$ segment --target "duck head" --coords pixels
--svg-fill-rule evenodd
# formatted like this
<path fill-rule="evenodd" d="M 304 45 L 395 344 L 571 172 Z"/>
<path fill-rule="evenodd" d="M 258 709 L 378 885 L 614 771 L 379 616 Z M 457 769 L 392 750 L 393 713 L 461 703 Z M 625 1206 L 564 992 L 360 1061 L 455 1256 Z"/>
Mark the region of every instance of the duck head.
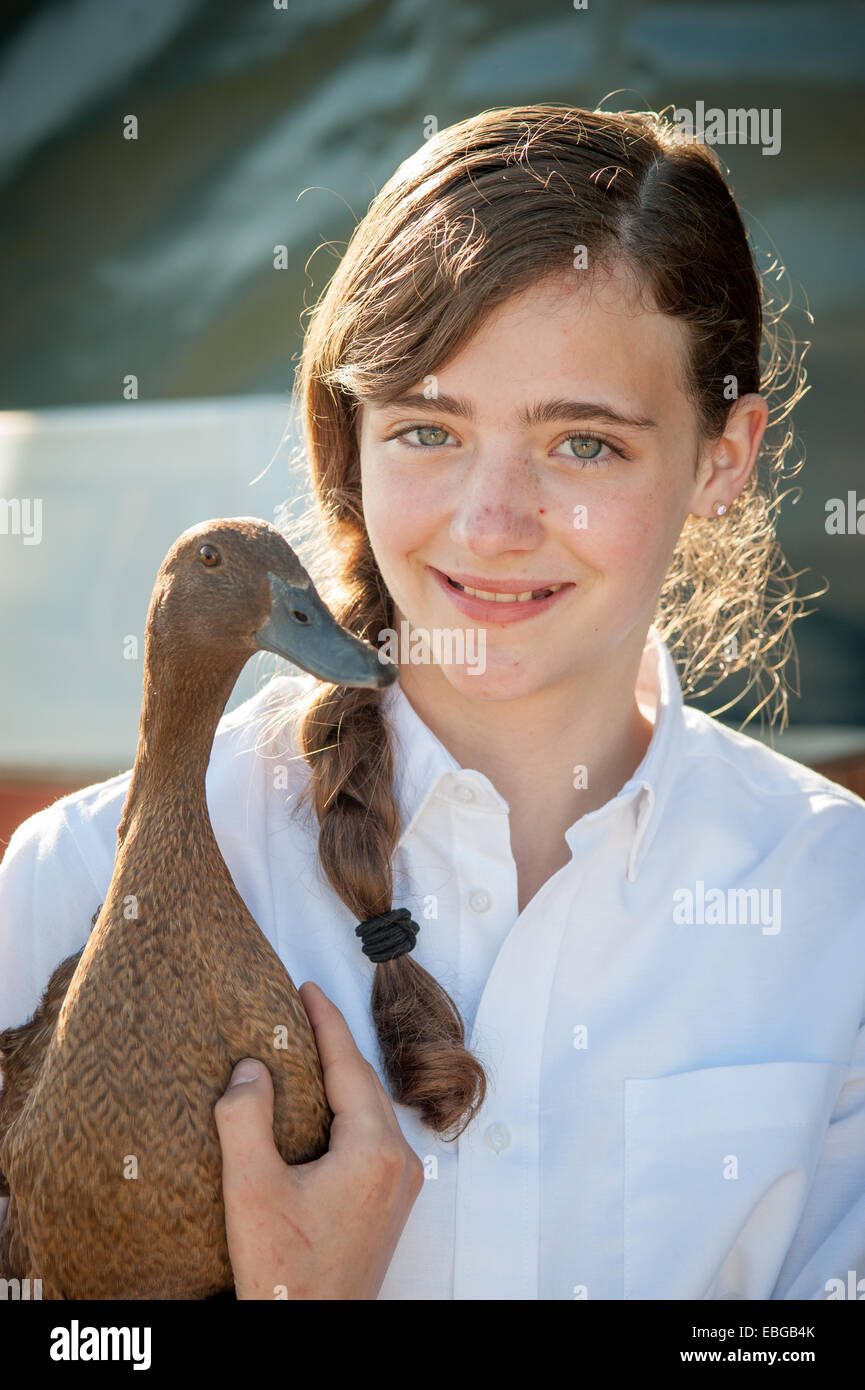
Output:
<path fill-rule="evenodd" d="M 148 640 L 155 644 L 162 660 L 174 657 L 188 665 L 191 657 L 230 667 L 241 665 L 257 651 L 269 650 L 322 680 L 346 686 L 382 688 L 397 680 L 398 667 L 380 660 L 378 651 L 341 628 L 316 592 L 310 577 L 281 533 L 258 518 L 231 518 L 206 521 L 186 530 L 171 547 L 159 571 L 148 618 Z"/>

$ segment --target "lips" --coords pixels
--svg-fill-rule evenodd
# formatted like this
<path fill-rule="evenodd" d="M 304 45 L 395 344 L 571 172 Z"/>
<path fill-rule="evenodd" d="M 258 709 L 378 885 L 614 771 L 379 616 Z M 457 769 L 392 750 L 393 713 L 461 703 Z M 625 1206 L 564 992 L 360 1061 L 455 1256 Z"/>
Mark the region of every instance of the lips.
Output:
<path fill-rule="evenodd" d="M 479 577 L 464 575 L 448 575 L 432 566 L 426 567 L 453 604 L 466 615 L 488 623 L 503 624 L 538 615 L 562 600 L 562 596 L 575 586 L 570 582 L 552 581 L 538 585 L 534 580 L 497 581 L 479 581 Z"/>
<path fill-rule="evenodd" d="M 478 575 L 456 571 L 445 571 L 436 571 L 462 588 L 485 594 L 497 594 L 518 597 L 525 592 L 536 596 L 539 592 L 562 587 L 563 582 L 555 578 L 524 577 L 521 579 L 511 580 Z M 430 570 L 436 568 L 429 565 Z"/>

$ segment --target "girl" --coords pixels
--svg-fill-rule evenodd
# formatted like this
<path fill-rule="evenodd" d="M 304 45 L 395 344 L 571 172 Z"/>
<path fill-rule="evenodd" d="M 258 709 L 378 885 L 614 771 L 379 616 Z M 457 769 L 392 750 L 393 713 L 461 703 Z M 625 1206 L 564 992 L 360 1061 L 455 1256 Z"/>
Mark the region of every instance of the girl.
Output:
<path fill-rule="evenodd" d="M 802 392 L 802 373 L 765 328 L 760 283 L 740 216 L 713 152 L 655 116 L 538 105 L 489 111 L 441 132 L 405 162 L 373 202 L 311 319 L 299 372 L 309 462 L 321 514 L 323 595 L 344 625 L 395 653 L 401 681 L 384 692 L 325 686 L 307 677 L 277 679 L 219 724 L 207 780 L 214 832 L 249 910 L 304 988 L 335 1116 L 331 1152 L 317 1163 L 289 1170 L 272 1145 L 269 1074 L 260 1064 L 218 1104 L 229 1242 L 239 1295 L 405 1299 L 826 1299 L 865 1275 L 865 933 L 861 844 L 865 810 L 858 797 L 684 705 L 671 651 L 681 655 L 687 691 L 739 670 L 784 715 L 783 668 L 799 603 L 773 537 L 787 437 L 761 457 L 772 388 L 788 386 L 778 422 Z M 22 1021 L 55 964 L 74 949 L 108 882 L 128 774 L 59 801 L 16 831 L 3 864 L 0 1026 Z"/>

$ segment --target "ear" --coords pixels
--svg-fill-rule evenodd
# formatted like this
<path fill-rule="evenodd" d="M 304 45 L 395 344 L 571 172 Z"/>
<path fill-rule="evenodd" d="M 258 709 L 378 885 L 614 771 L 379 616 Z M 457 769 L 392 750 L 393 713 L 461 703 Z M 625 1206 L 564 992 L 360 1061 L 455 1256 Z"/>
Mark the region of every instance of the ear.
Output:
<path fill-rule="evenodd" d="M 716 515 L 714 508 L 720 501 L 728 510 L 743 488 L 756 461 L 768 421 L 768 406 L 765 398 L 754 392 L 737 399 L 730 408 L 723 434 L 705 446 L 701 458 L 690 509 L 692 514 L 712 518 Z"/>

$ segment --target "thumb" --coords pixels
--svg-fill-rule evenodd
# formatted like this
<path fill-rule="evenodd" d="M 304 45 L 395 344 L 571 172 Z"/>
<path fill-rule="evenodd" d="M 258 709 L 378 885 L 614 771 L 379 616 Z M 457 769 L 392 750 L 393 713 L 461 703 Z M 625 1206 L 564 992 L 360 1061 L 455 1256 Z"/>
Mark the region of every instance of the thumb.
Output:
<path fill-rule="evenodd" d="M 272 1079 L 268 1068 L 258 1059 L 244 1058 L 235 1067 L 226 1092 L 215 1104 L 214 1113 L 222 1151 L 224 1181 L 253 1178 L 270 1167 L 274 1155 L 282 1164 L 273 1136 L 273 1118 L 274 1096 Z"/>

